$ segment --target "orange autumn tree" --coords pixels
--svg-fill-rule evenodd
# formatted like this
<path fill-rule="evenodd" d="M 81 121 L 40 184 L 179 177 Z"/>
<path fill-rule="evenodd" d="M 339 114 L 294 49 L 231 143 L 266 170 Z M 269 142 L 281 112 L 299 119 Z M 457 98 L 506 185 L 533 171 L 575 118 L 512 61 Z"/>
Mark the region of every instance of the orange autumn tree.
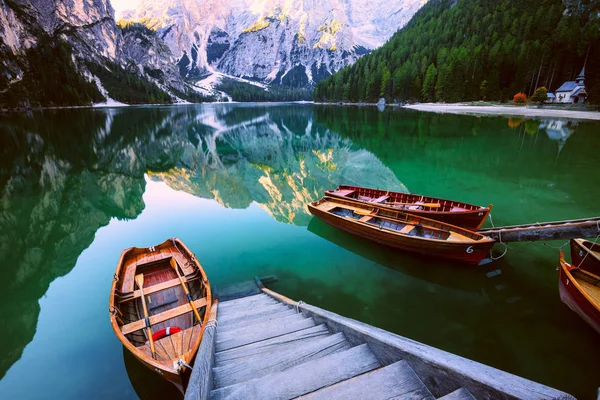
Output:
<path fill-rule="evenodd" d="M 527 103 L 527 95 L 524 93 L 520 92 L 520 93 L 515 94 L 513 98 L 513 102 L 517 104 L 523 104 Z"/>

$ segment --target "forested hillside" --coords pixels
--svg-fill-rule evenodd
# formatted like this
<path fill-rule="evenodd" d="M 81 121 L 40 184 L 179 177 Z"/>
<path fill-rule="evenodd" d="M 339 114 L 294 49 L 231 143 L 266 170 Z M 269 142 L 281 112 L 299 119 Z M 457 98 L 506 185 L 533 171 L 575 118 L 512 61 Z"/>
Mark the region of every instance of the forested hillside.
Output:
<path fill-rule="evenodd" d="M 600 0 L 431 0 L 413 18 L 405 28 L 397 32 L 383 47 L 360 59 L 351 67 L 346 68 L 316 85 L 315 101 L 374 101 L 383 96 L 388 102 L 408 100 L 457 102 L 471 100 L 509 100 L 518 92 L 533 93 L 538 86 L 545 86 L 552 92 L 565 81 L 576 78 L 586 61 L 586 82 L 590 102 L 600 103 Z"/>

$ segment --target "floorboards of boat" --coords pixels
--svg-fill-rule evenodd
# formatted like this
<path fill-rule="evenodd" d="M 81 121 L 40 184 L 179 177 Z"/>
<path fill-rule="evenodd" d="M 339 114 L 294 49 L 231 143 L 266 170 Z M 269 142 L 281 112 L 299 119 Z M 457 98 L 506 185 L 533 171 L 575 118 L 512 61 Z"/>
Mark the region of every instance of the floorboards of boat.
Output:
<path fill-rule="evenodd" d="M 593 298 L 596 303 L 596 304 L 600 306 L 600 287 L 596 284 L 591 283 L 584 279 L 582 279 L 582 275 L 580 273 L 579 276 L 575 276 L 576 279 L 579 284 L 582 288 L 589 296 Z"/>
<path fill-rule="evenodd" d="M 181 286 L 175 286 L 168 289 L 154 293 L 146 297 L 149 313 L 151 315 L 155 315 L 168 310 L 188 303 L 184 290 Z M 144 288 L 147 288 L 170 281 L 174 279 L 178 279 L 176 272 L 169 266 L 150 272 L 144 273 Z M 177 326 L 183 330 L 192 326 L 191 313 L 187 313 L 174 318 L 152 326 L 154 332 L 164 328 Z"/>

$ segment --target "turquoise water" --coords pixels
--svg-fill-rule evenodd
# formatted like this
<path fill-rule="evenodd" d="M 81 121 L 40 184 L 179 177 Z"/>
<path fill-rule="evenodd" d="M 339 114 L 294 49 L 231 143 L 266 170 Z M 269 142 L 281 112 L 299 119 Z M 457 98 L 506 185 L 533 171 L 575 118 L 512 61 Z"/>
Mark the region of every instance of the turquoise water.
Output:
<path fill-rule="evenodd" d="M 469 267 L 400 253 L 335 230 L 307 213 L 306 204 L 340 183 L 389 188 L 483 204 L 493 203 L 494 224 L 503 225 L 598 215 L 597 155 L 600 150 L 599 123 L 429 114 L 413 111 L 290 105 L 205 105 L 181 107 L 50 111 L 0 116 L 1 141 L 0 182 L 1 187 L 0 242 L 0 315 L 4 341 L 0 345 L 0 398 L 177 398 L 177 393 L 124 351 L 108 323 L 108 291 L 122 249 L 155 245 L 170 237 L 179 237 L 196 253 L 214 286 L 271 274 L 280 279 L 270 287 L 292 298 L 304 301 L 569 392 L 581 398 L 593 398 L 600 383 L 596 360 L 600 350 L 598 335 L 559 301 L 557 285 L 557 243 L 512 244 L 504 258 L 482 267 Z M 502 246 L 495 246 L 495 256 L 502 254 Z"/>

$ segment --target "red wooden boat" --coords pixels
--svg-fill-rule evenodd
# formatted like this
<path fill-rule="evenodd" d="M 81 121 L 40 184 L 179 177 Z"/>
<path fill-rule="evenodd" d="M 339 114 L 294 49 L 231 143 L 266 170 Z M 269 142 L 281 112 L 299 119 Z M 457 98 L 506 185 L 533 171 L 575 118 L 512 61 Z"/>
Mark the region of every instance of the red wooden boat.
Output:
<path fill-rule="evenodd" d="M 111 324 L 118 338 L 127 349 L 146 366 L 171 382 L 183 392 L 184 380 L 200 344 L 212 303 L 211 289 L 206 274 L 192 252 L 180 241 L 175 239 L 170 239 L 159 245 L 146 248 L 131 248 L 124 250 L 117 266 L 111 290 L 109 305 Z"/>
<path fill-rule="evenodd" d="M 572 265 L 595 274 L 600 275 L 600 245 L 584 239 L 571 239 L 570 244 Z"/>
<path fill-rule="evenodd" d="M 325 197 L 320 200 L 308 205 L 310 213 L 333 226 L 353 234 L 376 242 L 407 251 L 474 264 L 480 263 L 487 254 L 494 244 L 494 240 L 481 234 L 459 227 L 421 217 L 396 209 L 392 209 L 358 201 L 347 200 L 338 198 Z"/>
<path fill-rule="evenodd" d="M 600 276 L 579 268 L 566 262 L 564 258 L 564 254 L 561 249 L 560 254 L 559 288 L 561 301 L 577 314 L 600 334 Z"/>
<path fill-rule="evenodd" d="M 379 205 L 395 209 L 400 209 L 415 215 L 444 222 L 450 224 L 473 230 L 478 230 L 484 223 L 492 208 L 492 204 L 486 207 L 438 198 L 424 196 L 415 194 L 411 194 L 347 185 L 340 185 L 337 189 L 325 191 L 326 196 L 351 199 L 371 203 L 375 203 Z"/>

